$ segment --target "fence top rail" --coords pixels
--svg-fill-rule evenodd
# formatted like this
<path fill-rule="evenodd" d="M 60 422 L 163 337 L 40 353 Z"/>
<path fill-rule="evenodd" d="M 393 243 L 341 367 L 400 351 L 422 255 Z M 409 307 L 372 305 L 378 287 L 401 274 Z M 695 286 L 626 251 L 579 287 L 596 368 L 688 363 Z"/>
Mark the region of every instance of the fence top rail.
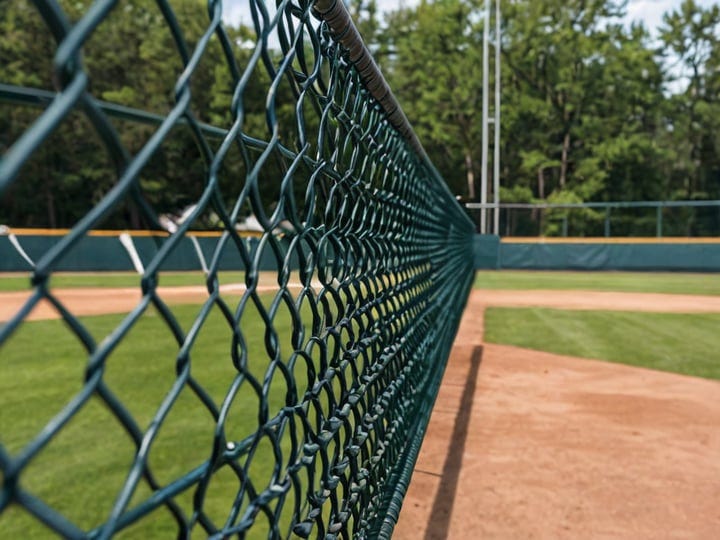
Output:
<path fill-rule="evenodd" d="M 690 244 L 720 244 L 720 237 L 689 237 L 685 236 L 671 237 L 559 237 L 553 237 L 543 236 L 535 237 L 520 236 L 516 237 L 503 237 L 499 240 L 504 244 L 681 244 L 685 245 Z"/>
<path fill-rule="evenodd" d="M 566 203 L 501 203 L 497 205 L 490 203 L 466 203 L 465 206 L 468 209 L 494 208 L 498 207 L 502 209 L 559 209 L 582 208 L 635 208 L 648 207 L 652 208 L 663 207 L 720 207 L 720 200 L 679 200 L 677 201 L 626 201 L 604 202 Z"/>
<path fill-rule="evenodd" d="M 355 66 L 363 82 L 372 96 L 379 104 L 387 115 L 389 121 L 402 135 L 411 147 L 421 156 L 425 157 L 425 152 L 418 138 L 383 75 L 366 46 L 361 35 L 352 20 L 350 14 L 342 1 L 334 0 L 316 0 L 313 9 L 315 16 L 326 22 L 334 38 L 348 50 L 350 60 Z"/>
<path fill-rule="evenodd" d="M 340 0 L 315 0 L 313 7 L 313 14 L 319 19 L 326 23 L 333 38 L 347 49 L 349 60 L 354 66 L 363 84 L 385 113 L 388 121 L 397 131 L 418 156 L 423 164 L 438 181 L 440 189 L 452 199 L 454 196 L 428 156 L 412 126 L 365 43 L 362 36 L 354 23 L 344 2 Z M 468 218 L 466 225 L 472 226 Z"/>

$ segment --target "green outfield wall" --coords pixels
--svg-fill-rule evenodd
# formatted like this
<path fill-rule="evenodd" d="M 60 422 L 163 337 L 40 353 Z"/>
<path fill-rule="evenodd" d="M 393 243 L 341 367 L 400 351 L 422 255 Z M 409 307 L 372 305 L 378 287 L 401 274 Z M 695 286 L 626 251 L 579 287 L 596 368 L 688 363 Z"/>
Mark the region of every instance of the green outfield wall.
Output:
<path fill-rule="evenodd" d="M 132 271 L 136 269 L 127 248 L 120 242 L 120 234 L 106 233 L 84 237 L 65 253 L 54 271 Z M 14 234 L 15 243 L 8 234 L 0 236 L 0 272 L 19 272 L 32 270 L 32 266 L 21 253 L 17 245 L 31 261 L 37 262 L 59 242 L 63 235 L 56 234 Z M 187 271 L 202 270 L 202 264 L 198 251 L 198 247 L 207 265 L 211 263 L 221 238 L 217 236 L 195 236 L 197 245 L 188 237 L 183 237 L 162 261 L 161 271 Z M 147 266 L 159 252 L 168 240 L 167 236 L 139 235 L 130 234 L 134 248 L 143 266 Z M 278 270 L 278 259 L 270 245 L 261 243 L 258 237 L 246 237 L 241 239 L 251 259 L 259 257 L 259 270 Z M 244 270 L 244 265 L 237 248 L 221 249 L 222 255 L 219 268 L 223 270 Z M 278 242 L 283 256 L 288 252 L 289 240 L 280 238 Z M 296 257 L 291 257 L 292 267 L 297 267 Z"/>
<path fill-rule="evenodd" d="M 573 270 L 601 271 L 608 270 L 711 272 L 720 271 L 720 239 L 664 238 L 561 238 L 501 238 L 493 235 L 476 235 L 474 241 L 474 260 L 476 269 Z M 84 237 L 71 249 L 66 252 L 56 271 L 135 271 L 131 257 L 120 241 L 120 233 L 105 232 L 101 234 Z M 187 271 L 202 270 L 202 264 L 194 242 L 185 236 L 162 262 L 162 271 Z M 16 242 L 31 260 L 38 262 L 63 236 L 56 234 L 16 234 Z M 0 237 L 0 272 L 28 271 L 32 268 L 6 234 Z M 131 234 L 134 247 L 144 266 L 151 262 L 167 241 L 167 237 L 144 234 Z M 259 257 L 261 270 L 277 270 L 278 258 L 267 243 L 260 250 L 260 238 L 246 237 L 241 240 L 251 258 Z M 205 235 L 194 237 L 206 262 L 210 263 L 218 246 L 220 236 Z M 244 266 L 237 249 L 222 249 L 221 270 L 243 270 Z M 284 256 L 288 252 L 290 241 L 285 237 L 278 242 Z M 293 256 L 291 268 L 297 268 L 297 260 Z"/>
<path fill-rule="evenodd" d="M 501 240 L 494 235 L 477 235 L 475 239 L 475 264 L 477 269 L 571 270 L 603 271 L 608 270 L 710 272 L 720 271 L 720 238 L 584 238 L 506 238 Z"/>

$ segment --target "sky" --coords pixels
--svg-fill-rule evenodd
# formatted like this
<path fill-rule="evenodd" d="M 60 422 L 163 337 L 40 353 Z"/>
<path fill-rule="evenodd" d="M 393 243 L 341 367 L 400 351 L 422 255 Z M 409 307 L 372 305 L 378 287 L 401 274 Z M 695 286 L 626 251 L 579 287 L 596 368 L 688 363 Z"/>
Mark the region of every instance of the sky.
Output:
<path fill-rule="evenodd" d="M 626 11 L 626 24 L 630 25 L 633 21 L 642 21 L 650 32 L 651 36 L 657 37 L 657 29 L 662 23 L 662 18 L 665 13 L 676 10 L 681 6 L 683 0 L 628 0 Z M 249 13 L 249 0 L 223 0 L 224 20 L 236 24 L 242 21 L 246 25 L 252 26 L 252 20 Z M 399 8 L 412 6 L 417 4 L 420 0 L 377 0 L 378 6 L 381 12 L 388 12 Z M 678 78 L 675 82 L 670 83 L 669 90 L 673 92 L 682 92 L 685 81 L 679 67 L 675 74 Z M 705 8 L 712 6 L 720 0 L 695 0 L 697 4 Z M 269 47 L 280 47 L 277 38 L 274 33 L 269 36 Z M 271 16 L 275 13 L 273 1 L 266 0 Z M 349 3 L 354 0 L 344 0 Z"/>
<path fill-rule="evenodd" d="M 664 13 L 678 9 L 683 1 L 679 0 L 629 0 L 627 8 L 627 21 L 640 20 L 644 22 L 646 27 L 653 32 L 662 22 L 662 17 Z M 696 0 L 697 4 L 704 8 L 709 7 L 717 2 L 717 0 Z"/>
<path fill-rule="evenodd" d="M 678 8 L 683 0 L 629 0 L 627 8 L 627 20 L 628 24 L 634 20 L 641 20 L 652 31 L 660 25 L 664 13 Z M 225 19 L 235 24 L 241 20 L 246 24 L 251 24 L 248 9 L 248 0 L 224 0 Z M 417 0 L 378 0 L 378 7 L 384 11 L 391 11 L 403 5 L 410 6 L 417 3 Z M 695 0 L 698 4 L 704 7 L 709 7 L 719 0 Z"/>

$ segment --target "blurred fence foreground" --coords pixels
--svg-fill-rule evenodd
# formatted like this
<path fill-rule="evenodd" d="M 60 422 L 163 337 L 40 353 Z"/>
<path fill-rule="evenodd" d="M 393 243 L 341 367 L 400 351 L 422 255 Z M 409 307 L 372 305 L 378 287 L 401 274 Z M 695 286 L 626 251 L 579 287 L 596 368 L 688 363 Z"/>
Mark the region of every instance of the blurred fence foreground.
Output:
<path fill-rule="evenodd" d="M 52 73 L 38 73 L 37 80 L 52 80 L 52 88 L 0 80 L 1 111 L 32 107 L 34 115 L 0 160 L 0 195 L 5 202 L 35 179 L 35 160 L 50 154 L 57 143 L 67 153 L 88 146 L 106 154 L 109 178 L 95 184 L 94 201 L 66 235 L 31 252 L 31 290 L 22 309 L 0 325 L 0 379 L 16 381 L 0 397 L 4 417 L 0 423 L 0 536 L 25 536 L 28 519 L 68 538 L 108 538 L 130 529 L 143 538 L 143 525 L 162 514 L 178 536 L 241 537 L 388 538 L 392 532 L 472 280 L 473 226 L 429 161 L 340 2 L 283 0 L 276 5 L 250 0 L 252 47 L 223 26 L 221 2 L 208 1 L 207 12 L 187 17 L 191 4 L 180 0 L 85 3 L 36 0 L 34 16 L 54 41 Z M 159 230 L 159 193 L 145 175 L 164 164 L 199 176 L 193 210 L 174 233 L 154 236 L 142 264 L 136 308 L 99 334 L 93 319 L 76 317 L 51 288 L 51 276 L 65 265 L 72 250 L 124 212 L 147 228 Z M 105 81 L 93 79 L 93 41 L 98 34 L 110 41 L 108 29 L 131 27 L 145 16 L 162 20 L 176 57 L 162 60 L 180 65 L 173 81 L 173 103 L 161 114 L 111 102 L 110 97 L 130 95 L 124 88 L 93 94 Z M 41 332 L 27 346 L 22 332 L 36 324 L 26 318 L 39 303 L 51 304 L 64 323 L 54 329 L 79 348 L 62 373 L 76 383 L 62 388 L 58 380 L 49 383 L 54 399 L 44 409 L 41 392 L 33 403 L 47 420 L 31 430 L 23 415 L 22 383 L 42 376 Z M 110 495 L 83 502 L 62 497 L 73 483 L 91 482 L 95 489 L 111 487 L 103 472 L 60 481 L 50 472 L 85 463 L 42 469 L 43 483 L 35 482 L 34 462 L 78 438 L 62 435 L 85 424 L 84 441 L 94 440 L 94 429 L 112 451 L 93 455 L 93 444 L 85 443 L 86 458 L 125 463 L 122 482 Z M 188 311 L 167 303 L 159 288 L 167 262 L 197 224 L 212 224 L 221 236 L 203 244 L 205 295 L 187 322 Z M 141 367 L 168 364 L 172 381 L 133 377 L 130 390 L 164 388 L 163 400 L 151 409 L 137 412 L 142 399 L 130 400 L 107 374 L 115 372 L 117 350 L 147 322 L 171 344 L 166 352 L 155 350 Z M 201 409 L 211 437 L 192 450 L 202 457 L 192 468 L 159 469 L 168 457 L 156 449 L 180 403 Z M 225 112 L 199 118 L 194 105 L 206 89 L 200 76 L 211 50 L 221 58 L 227 84 Z M 214 324 L 227 336 L 211 363 L 231 370 L 220 392 L 205 385 L 197 372 L 208 360 L 199 343 Z M 245 269 L 245 289 L 237 298 L 220 295 L 222 264 L 230 255 Z M 236 231 L 236 224 L 251 213 L 263 228 L 251 247 Z M 260 268 L 276 268 L 277 290 L 261 294 L 257 287 Z M 195 147 L 166 162 L 172 137 L 181 131 Z M 88 128 L 70 142 L 52 137 L 80 121 Z M 212 494 L 219 484 L 235 486 L 231 496 L 218 502 Z M 263 121 L 257 124 L 249 103 L 264 103 Z M 87 421 L 98 402 L 109 420 Z M 281 239 L 275 232 L 283 221 L 290 232 Z M 65 449 L 58 460 L 82 455 Z M 43 165 L 54 179 L 64 172 Z M 22 363 L 10 355 L 20 348 Z M 95 507 L 107 509 L 91 519 Z"/>

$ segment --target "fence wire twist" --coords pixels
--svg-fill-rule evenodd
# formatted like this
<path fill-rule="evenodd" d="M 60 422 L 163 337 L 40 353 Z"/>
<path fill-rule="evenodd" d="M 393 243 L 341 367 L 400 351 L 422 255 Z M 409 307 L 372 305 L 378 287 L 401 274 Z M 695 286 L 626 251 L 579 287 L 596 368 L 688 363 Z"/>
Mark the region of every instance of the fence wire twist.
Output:
<path fill-rule="evenodd" d="M 108 538 L 131 529 L 161 511 L 171 516 L 177 536 L 240 537 L 306 537 L 383 538 L 391 535 L 472 280 L 472 225 L 432 167 L 340 4 L 284 0 L 272 6 L 253 0 L 248 5 L 256 40 L 243 62 L 236 60 L 236 40 L 224 27 L 221 1 L 207 2 L 208 22 L 191 48 L 170 0 L 150 3 L 162 15 L 183 68 L 174 84 L 174 104 L 164 115 L 107 102 L 93 95 L 93 77 L 84 66 L 83 49 L 100 26 L 123 9 L 123 1 L 97 0 L 72 21 L 57 0 L 34 0 L 35 7 L 56 44 L 52 68 L 53 90 L 0 83 L 0 102 L 41 107 L 41 112 L 7 150 L 0 161 L 0 195 L 25 181 L 24 166 L 74 114 L 83 114 L 113 165 L 116 179 L 66 236 L 34 263 L 31 291 L 21 309 L 0 326 L 0 363 L 35 308 L 49 302 L 85 352 L 74 364 L 81 389 L 64 397 L 63 404 L 30 439 L 9 446 L 13 433 L 0 433 L 0 533 L 9 515 L 22 513 L 66 538 Z M 132 311 L 99 339 L 85 318 L 75 315 L 50 285 L 55 269 L 71 249 L 122 205 L 133 204 L 149 228 L 159 228 L 159 218 L 139 179 L 172 131 L 179 126 L 191 132 L 203 163 L 204 185 L 187 220 L 159 243 L 140 280 L 140 298 Z M 93 401 L 101 402 L 117 424 L 91 427 L 133 444 L 127 470 L 104 519 L 87 527 L 24 482 L 32 463 L 61 436 L 68 425 L 84 415 Z M 145 422 L 107 379 L 106 372 L 116 350 L 150 312 L 156 313 L 175 345 L 170 357 L 145 359 L 174 366 L 173 379 Z M 208 263 L 204 296 L 187 325 L 159 287 L 164 262 L 188 231 L 211 212 L 223 233 Z M 154 469 L 153 449 L 182 393 L 205 411 L 213 429 L 199 466 L 160 480 Z M 227 124 L 199 119 L 193 111 L 193 80 L 212 42 L 220 45 L 232 92 Z M 212 360 L 233 367 L 220 399 L 195 374 L 203 353 L 197 342 L 209 324 L 222 324 L 229 336 L 224 357 Z M 256 80 L 265 80 L 265 137 L 247 127 L 247 94 Z M 222 258 L 229 250 L 238 253 L 244 266 L 244 287 L 239 297 L 223 294 Z M 232 475 L 236 488 L 221 519 L 208 509 L 208 493 L 219 473 Z M 249 209 L 264 230 L 254 255 L 236 232 L 236 224 Z M 154 126 L 139 150 L 131 152 L 117 129 L 129 122 Z M 271 252 L 276 265 L 275 286 L 270 292 L 260 286 L 259 254 Z M 242 438 L 226 426 L 237 402 L 256 404 L 240 412 L 246 426 Z M 227 179 L 223 165 L 231 153 L 240 157 L 242 177 Z M 252 349 L 245 321 L 256 319 L 263 347 Z M 278 327 L 281 317 L 288 318 L 288 339 Z M 266 197 L 269 183 L 277 189 L 270 205 Z M 285 122 L 287 107 L 294 112 L 291 126 Z M 276 232 L 282 224 L 291 232 L 282 238 Z M 104 483 L 102 476 L 78 481 Z"/>

